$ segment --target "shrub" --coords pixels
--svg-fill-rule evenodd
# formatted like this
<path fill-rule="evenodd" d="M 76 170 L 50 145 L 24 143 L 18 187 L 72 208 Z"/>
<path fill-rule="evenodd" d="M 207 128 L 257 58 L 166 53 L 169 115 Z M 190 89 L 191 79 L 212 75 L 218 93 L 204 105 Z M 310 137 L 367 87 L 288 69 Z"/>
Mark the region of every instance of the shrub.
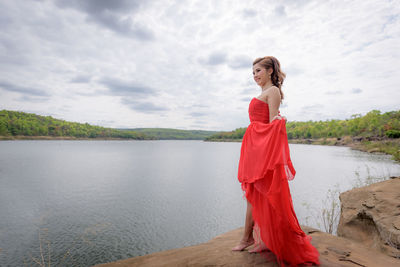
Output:
<path fill-rule="evenodd" d="M 398 130 L 389 130 L 385 132 L 386 136 L 390 138 L 400 138 L 400 131 Z"/>

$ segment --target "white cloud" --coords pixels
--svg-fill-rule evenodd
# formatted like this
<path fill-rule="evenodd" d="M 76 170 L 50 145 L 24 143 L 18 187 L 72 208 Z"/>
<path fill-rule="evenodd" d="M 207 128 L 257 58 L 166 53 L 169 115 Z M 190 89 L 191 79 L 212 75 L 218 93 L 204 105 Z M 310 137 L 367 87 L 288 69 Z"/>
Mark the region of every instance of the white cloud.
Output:
<path fill-rule="evenodd" d="M 365 113 L 373 109 L 388 111 L 398 109 L 400 93 L 397 87 L 399 83 L 400 6 L 391 1 L 283 1 L 278 4 L 272 0 L 263 2 L 201 1 L 66 1 L 0 1 L 0 18 L 0 109 L 21 110 L 47 115 L 52 114 L 65 120 L 85 122 L 112 127 L 162 127 L 188 129 L 227 130 L 245 126 L 249 123 L 247 111 L 249 101 L 261 91 L 253 81 L 251 63 L 258 56 L 273 55 L 279 59 L 283 70 L 287 75 L 283 88 L 285 96 L 280 112 L 290 120 L 305 120 L 344 119 L 355 113 Z"/>

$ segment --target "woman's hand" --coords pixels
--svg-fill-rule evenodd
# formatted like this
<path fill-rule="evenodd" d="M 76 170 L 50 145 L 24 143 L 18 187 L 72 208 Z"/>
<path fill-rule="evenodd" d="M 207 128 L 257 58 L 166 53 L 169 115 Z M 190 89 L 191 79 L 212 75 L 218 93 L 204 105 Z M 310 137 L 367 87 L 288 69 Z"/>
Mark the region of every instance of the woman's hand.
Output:
<path fill-rule="evenodd" d="M 281 119 L 283 118 L 285 121 L 286 123 L 287 119 L 285 116 L 283 116 L 277 115 L 273 117 L 272 121 L 276 119 L 282 120 Z"/>

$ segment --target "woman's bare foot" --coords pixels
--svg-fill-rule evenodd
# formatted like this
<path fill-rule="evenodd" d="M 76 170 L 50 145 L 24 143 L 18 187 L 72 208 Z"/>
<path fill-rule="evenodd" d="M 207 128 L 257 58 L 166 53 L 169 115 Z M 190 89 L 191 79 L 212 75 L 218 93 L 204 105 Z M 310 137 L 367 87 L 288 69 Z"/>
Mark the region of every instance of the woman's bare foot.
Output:
<path fill-rule="evenodd" d="M 254 244 L 254 242 L 255 242 L 253 238 L 251 238 L 246 241 L 245 240 L 241 240 L 239 244 L 233 248 L 232 247 L 232 251 L 241 251 L 250 246 Z"/>
<path fill-rule="evenodd" d="M 249 250 L 247 251 L 250 253 L 255 253 L 260 252 L 266 250 L 270 250 L 264 245 L 266 244 L 262 243 Z"/>

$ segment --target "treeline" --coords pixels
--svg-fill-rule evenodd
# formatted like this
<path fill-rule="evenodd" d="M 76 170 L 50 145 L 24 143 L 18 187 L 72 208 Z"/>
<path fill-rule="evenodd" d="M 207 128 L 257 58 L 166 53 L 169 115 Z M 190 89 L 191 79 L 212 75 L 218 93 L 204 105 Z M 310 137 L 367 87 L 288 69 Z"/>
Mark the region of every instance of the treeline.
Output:
<path fill-rule="evenodd" d="M 166 140 L 203 140 L 209 136 L 210 136 L 216 133 L 216 131 L 194 130 L 186 130 L 166 128 L 135 128 L 131 129 L 128 129 L 138 132 L 146 134 L 148 136 L 154 137 L 155 139 Z M 125 129 L 120 129 L 123 130 L 127 130 Z"/>
<path fill-rule="evenodd" d="M 20 112 L 16 111 L 0 110 L 0 136 L 38 136 L 61 137 L 90 138 L 115 138 L 138 139 L 154 139 L 143 134 L 133 131 L 125 131 L 97 126 L 89 125 L 88 123 L 84 123 L 69 122 L 51 117 L 52 116 L 42 116 L 30 113 Z"/>
<path fill-rule="evenodd" d="M 205 141 L 224 140 L 241 140 L 247 128 L 245 128 L 241 127 L 243 128 L 238 128 L 232 131 L 226 132 L 219 132 L 210 136 L 206 138 L 205 137 Z"/>
<path fill-rule="evenodd" d="M 311 121 L 301 122 L 294 121 L 286 123 L 288 139 L 308 139 L 327 138 L 334 137 L 339 138 L 345 136 L 374 137 L 400 138 L 400 110 L 388 112 L 381 114 L 380 110 L 372 110 L 365 115 L 357 114 L 352 115 L 350 119 L 342 120 Z M 241 140 L 247 128 L 238 128 L 229 132 L 220 132 L 205 139 L 208 140 L 234 140 L 232 139 Z"/>
<path fill-rule="evenodd" d="M 305 122 L 291 122 L 287 123 L 287 129 L 288 139 L 314 138 L 329 137 L 357 136 L 362 137 L 379 137 L 400 138 L 400 110 L 388 112 L 381 114 L 380 110 L 372 110 L 365 115 L 357 114 L 351 116 L 351 119 L 341 120 L 335 120 L 319 121 L 315 122 L 311 121 Z"/>

